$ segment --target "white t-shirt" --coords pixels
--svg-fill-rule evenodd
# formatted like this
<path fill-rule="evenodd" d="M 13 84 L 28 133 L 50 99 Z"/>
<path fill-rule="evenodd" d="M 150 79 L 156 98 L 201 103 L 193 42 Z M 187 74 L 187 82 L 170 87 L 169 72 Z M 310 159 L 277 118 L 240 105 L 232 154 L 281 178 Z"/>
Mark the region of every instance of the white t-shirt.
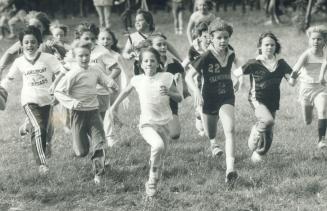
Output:
<path fill-rule="evenodd" d="M 150 77 L 143 74 L 135 76 L 131 79 L 131 84 L 136 90 L 139 96 L 140 105 L 141 109 L 140 122 L 141 125 L 146 124 L 151 124 L 164 125 L 168 123 L 172 118 L 172 113 L 171 109 L 169 105 L 169 95 L 162 96 L 160 93 L 160 87 L 165 86 L 169 89 L 173 82 L 173 74 L 166 72 L 160 72 L 151 77 Z"/>
<path fill-rule="evenodd" d="M 318 57 L 312 54 L 310 50 L 310 48 L 301 55 L 305 57 L 304 63 L 300 71 L 299 79 L 301 82 L 310 83 L 319 83 L 318 81 L 320 73 L 320 70 L 323 63 L 325 60 L 326 56 L 325 52 L 324 55 L 322 57 Z"/>
<path fill-rule="evenodd" d="M 25 56 L 22 56 L 16 59 L 15 60 L 8 73 L 7 78 L 12 81 L 20 72 L 23 76 L 23 85 L 21 93 L 21 104 L 24 105 L 28 103 L 33 103 L 43 106 L 51 104 L 53 98 L 50 94 L 49 89 L 53 81 L 54 75 L 60 71 L 65 72 L 64 68 L 55 56 L 47 53 L 40 53 L 34 61 L 30 61 L 25 58 Z"/>

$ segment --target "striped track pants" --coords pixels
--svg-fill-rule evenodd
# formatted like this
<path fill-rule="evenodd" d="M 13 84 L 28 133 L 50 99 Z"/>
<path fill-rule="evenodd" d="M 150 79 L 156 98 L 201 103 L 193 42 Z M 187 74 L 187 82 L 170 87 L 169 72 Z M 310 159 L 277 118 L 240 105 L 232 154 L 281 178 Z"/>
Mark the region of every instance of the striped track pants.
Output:
<path fill-rule="evenodd" d="M 40 105 L 29 103 L 31 104 L 28 104 L 24 105 L 24 110 L 29 120 L 32 125 L 32 131 L 30 131 L 31 137 L 31 142 L 33 154 L 37 164 L 40 165 L 46 165 L 46 158 L 45 154 L 46 144 L 48 136 L 49 127 L 51 127 L 51 120 L 52 106 L 48 105 L 44 106 L 38 106 Z"/>

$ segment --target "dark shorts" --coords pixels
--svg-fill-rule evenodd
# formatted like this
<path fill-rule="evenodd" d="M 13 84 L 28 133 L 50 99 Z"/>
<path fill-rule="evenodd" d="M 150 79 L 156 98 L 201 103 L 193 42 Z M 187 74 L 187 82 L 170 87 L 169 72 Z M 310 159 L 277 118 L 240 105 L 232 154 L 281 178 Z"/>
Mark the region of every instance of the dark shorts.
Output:
<path fill-rule="evenodd" d="M 178 103 L 171 99 L 170 100 L 170 107 L 172 111 L 172 112 L 174 115 L 178 115 Z"/>
<path fill-rule="evenodd" d="M 234 106 L 235 104 L 235 96 L 230 96 L 226 97 L 222 97 L 218 99 L 213 100 L 211 99 L 208 100 L 204 99 L 203 108 L 202 106 L 202 111 L 204 114 L 213 115 L 218 115 L 219 113 L 220 108 L 224 105 L 227 104 Z"/>

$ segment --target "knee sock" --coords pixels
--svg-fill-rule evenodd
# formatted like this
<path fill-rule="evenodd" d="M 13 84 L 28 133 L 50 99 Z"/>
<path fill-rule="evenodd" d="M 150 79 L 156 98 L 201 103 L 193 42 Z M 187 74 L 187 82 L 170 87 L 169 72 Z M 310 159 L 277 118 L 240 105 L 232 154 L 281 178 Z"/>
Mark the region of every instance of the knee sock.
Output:
<path fill-rule="evenodd" d="M 327 119 L 319 119 L 318 122 L 318 129 L 319 141 L 320 141 L 325 137 L 326 133 L 327 123 Z"/>

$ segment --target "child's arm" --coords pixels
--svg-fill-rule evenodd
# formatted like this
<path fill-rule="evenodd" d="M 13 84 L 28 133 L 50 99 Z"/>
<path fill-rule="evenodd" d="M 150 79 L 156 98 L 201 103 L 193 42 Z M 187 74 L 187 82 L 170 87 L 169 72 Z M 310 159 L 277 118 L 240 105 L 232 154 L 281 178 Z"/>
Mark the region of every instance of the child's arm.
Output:
<path fill-rule="evenodd" d="M 128 84 L 126 88 L 122 90 L 122 91 L 118 96 L 111 107 L 110 108 L 110 113 L 113 114 L 117 109 L 120 103 L 130 94 L 134 87 L 130 84 Z"/>
<path fill-rule="evenodd" d="M 10 68 L 8 73 L 5 77 L 1 82 L 1 86 L 5 89 L 8 90 L 9 86 L 9 84 L 11 84 L 15 78 L 19 71 L 19 69 L 16 64 L 16 62 L 14 62 L 12 66 Z"/>
<path fill-rule="evenodd" d="M 236 81 L 234 85 L 234 91 L 237 92 L 243 85 L 243 75 L 244 75 L 240 60 L 239 59 L 238 57 L 235 57 L 234 62 L 234 64 L 237 69 L 236 68 L 233 72 L 232 70 L 232 75 L 235 77 Z"/>
<path fill-rule="evenodd" d="M 324 61 L 321 67 L 320 73 L 319 76 L 319 82 L 323 85 L 327 84 L 326 83 L 325 79 L 325 75 L 327 68 L 327 60 L 325 61 Z"/>
<path fill-rule="evenodd" d="M 66 75 L 66 76 L 61 79 L 63 80 L 60 80 L 54 91 L 55 98 L 65 107 L 69 109 L 73 109 L 80 108 L 81 106 L 81 102 L 70 95 L 70 91 L 73 84 L 74 84 L 74 80 L 73 78 Z"/>
<path fill-rule="evenodd" d="M 193 13 L 190 18 L 187 26 L 187 32 L 186 30 L 188 40 L 190 44 L 191 46 L 192 44 L 192 40 L 193 42 L 192 37 L 192 30 L 194 27 L 195 23 L 193 19 L 193 14 L 195 13 Z"/>
<path fill-rule="evenodd" d="M 5 68 L 13 62 L 18 56 L 21 49 L 21 45 L 19 41 L 14 44 L 8 49 L 5 52 L 2 56 L 0 60 L 0 80 L 1 78 L 2 72 L 3 72 Z"/>
<path fill-rule="evenodd" d="M 290 78 L 288 81 L 288 83 L 292 86 L 294 86 L 296 84 L 296 80 L 300 74 L 300 71 L 305 62 L 307 58 L 306 53 L 302 54 L 296 63 L 293 68 L 293 72 L 291 73 Z"/>
<path fill-rule="evenodd" d="M 118 91 L 119 88 L 116 82 L 110 77 L 109 77 L 106 75 L 100 70 L 99 69 L 98 83 L 104 87 L 105 87 L 109 90 L 111 90 L 115 92 Z"/>
<path fill-rule="evenodd" d="M 198 105 L 202 105 L 203 103 L 203 99 L 201 93 L 194 80 L 194 78 L 198 76 L 198 74 L 197 72 L 192 65 L 189 65 L 189 70 L 186 74 L 185 79 L 186 83 L 191 90 L 192 90 L 195 100 L 196 104 Z"/>
<path fill-rule="evenodd" d="M 174 81 L 173 82 L 170 88 L 169 89 L 165 86 L 161 86 L 160 89 L 161 96 L 162 95 L 166 95 L 168 96 L 173 100 L 178 103 L 182 101 L 182 97 L 178 91 Z"/>
<path fill-rule="evenodd" d="M 122 55 L 125 59 L 131 60 L 134 56 L 135 57 L 134 51 L 133 48 L 133 44 L 132 46 L 130 35 L 128 39 L 126 42 L 126 44 L 123 50 Z"/>
<path fill-rule="evenodd" d="M 121 74 L 121 70 L 118 65 L 119 64 L 116 64 L 110 67 L 107 68 L 111 71 L 109 72 L 111 72 L 109 76 L 110 78 L 115 79 Z"/>

